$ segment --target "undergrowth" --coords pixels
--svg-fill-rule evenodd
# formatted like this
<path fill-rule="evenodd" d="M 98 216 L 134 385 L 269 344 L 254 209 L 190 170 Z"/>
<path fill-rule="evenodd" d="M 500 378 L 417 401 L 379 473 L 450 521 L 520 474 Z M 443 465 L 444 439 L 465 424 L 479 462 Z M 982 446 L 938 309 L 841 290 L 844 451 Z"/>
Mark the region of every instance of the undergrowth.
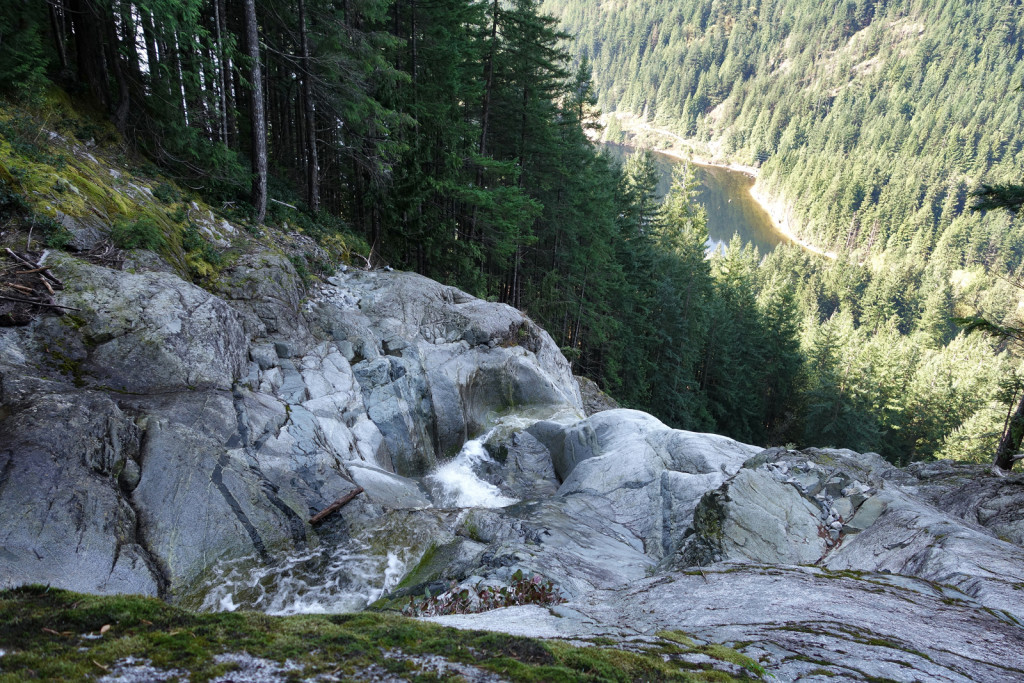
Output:
<path fill-rule="evenodd" d="M 0 593 L 0 683 L 30 680 L 77 681 L 99 678 L 113 670 L 119 660 L 129 657 L 148 659 L 157 668 L 184 670 L 194 683 L 200 683 L 228 672 L 213 659 L 217 654 L 242 652 L 281 663 L 289 660 L 299 667 L 289 675 L 297 680 L 330 672 L 344 679 L 359 678 L 370 665 L 391 671 L 398 667 L 414 681 L 435 675 L 434 680 L 459 680 L 454 673 L 410 672 L 407 664 L 386 655 L 397 650 L 406 655 L 435 655 L 488 670 L 513 681 L 556 682 L 639 681 L 740 681 L 719 671 L 686 670 L 682 664 L 665 660 L 660 652 L 640 653 L 597 647 L 577 648 L 564 644 L 478 631 L 458 631 L 400 616 L 375 613 L 273 617 L 258 612 L 193 613 L 154 599 L 131 596 L 88 596 L 40 586 L 29 586 Z"/>
<path fill-rule="evenodd" d="M 453 582 L 450 588 L 444 592 L 432 596 L 429 587 L 421 598 L 410 596 L 408 605 L 402 612 L 409 616 L 431 616 L 482 612 L 500 608 L 524 605 L 551 605 L 566 602 L 552 582 L 543 580 L 538 574 L 527 579 L 521 570 L 516 570 L 508 586 L 485 586 L 481 582 L 472 588 L 460 588 Z"/>

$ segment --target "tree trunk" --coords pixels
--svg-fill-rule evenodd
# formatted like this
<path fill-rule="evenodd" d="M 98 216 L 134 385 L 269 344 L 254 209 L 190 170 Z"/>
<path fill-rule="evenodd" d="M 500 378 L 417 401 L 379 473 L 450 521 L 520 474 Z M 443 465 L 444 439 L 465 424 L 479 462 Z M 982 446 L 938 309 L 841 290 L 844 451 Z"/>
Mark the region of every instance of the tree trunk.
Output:
<path fill-rule="evenodd" d="M 104 23 L 108 45 L 108 60 L 117 84 L 119 95 L 113 118 L 115 126 L 121 134 L 126 134 L 131 99 L 129 85 L 121 55 L 120 43 L 111 9 L 111 14 L 106 15 Z M 136 49 L 132 45 L 132 50 Z"/>
<path fill-rule="evenodd" d="M 72 24 L 72 31 L 74 37 L 79 80 L 86 85 L 99 103 L 106 108 L 109 104 L 109 91 L 107 86 L 103 50 L 103 29 L 99 24 L 95 7 L 90 0 L 72 0 L 68 9 Z"/>
<path fill-rule="evenodd" d="M 1001 438 L 994 459 L 994 464 L 1002 470 L 1011 470 L 1015 461 L 1014 456 L 1021 450 L 1021 444 L 1024 439 L 1024 394 L 1023 392 L 1013 413 L 1008 421 Z"/>
<path fill-rule="evenodd" d="M 60 60 L 62 72 L 67 70 L 69 65 L 66 47 L 66 34 L 64 24 L 64 10 L 62 0 L 54 0 L 49 7 L 52 32 Z"/>
<path fill-rule="evenodd" d="M 226 146 L 230 145 L 228 130 L 228 91 L 227 60 L 223 37 L 225 32 L 225 22 L 223 0 L 215 0 L 213 4 L 216 34 L 217 66 L 217 71 L 219 94 L 219 139 Z"/>
<path fill-rule="evenodd" d="M 245 21 L 247 48 L 251 63 L 250 81 L 252 144 L 252 164 L 253 176 L 251 197 L 256 211 L 256 223 L 262 223 L 266 215 L 268 162 L 267 157 L 267 136 L 263 97 L 263 85 L 260 59 L 259 40 L 255 0 L 245 0 Z"/>
<path fill-rule="evenodd" d="M 492 93 L 494 82 L 494 62 L 498 48 L 497 41 L 497 33 L 499 13 L 499 5 L 498 0 L 494 0 L 492 11 L 491 40 L 488 55 L 486 59 L 484 91 L 483 92 L 481 118 L 481 128 L 478 152 L 481 158 L 486 156 Z M 479 205 L 475 205 L 473 211 L 470 232 L 470 239 L 474 240 L 478 239 L 477 229 L 479 210 Z M 484 171 L 483 166 L 478 165 L 476 173 L 476 186 L 480 188 L 484 187 Z"/>
<path fill-rule="evenodd" d="M 302 87 L 304 106 L 305 121 L 307 196 L 310 211 L 315 214 L 320 210 L 319 165 L 316 131 L 314 99 L 307 30 L 305 7 L 305 0 L 298 0 L 298 6 L 300 34 L 301 64 L 303 72 Z"/>

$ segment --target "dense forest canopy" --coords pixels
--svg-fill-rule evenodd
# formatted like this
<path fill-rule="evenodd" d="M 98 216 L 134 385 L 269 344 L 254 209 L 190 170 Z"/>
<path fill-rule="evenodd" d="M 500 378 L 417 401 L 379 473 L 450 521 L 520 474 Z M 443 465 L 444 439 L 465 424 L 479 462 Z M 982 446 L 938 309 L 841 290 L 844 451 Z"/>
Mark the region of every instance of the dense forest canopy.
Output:
<path fill-rule="evenodd" d="M 942 250 L 962 263 L 973 260 L 1015 271 L 1024 255 L 1024 233 L 1004 215 L 964 216 L 969 194 L 981 181 L 998 182 L 1016 179 L 1024 165 L 1024 129 L 1018 122 L 1024 99 L 1024 15 L 1020 3 L 997 0 L 954 2 L 911 0 L 731 0 L 631 0 L 625 3 L 547 0 L 544 4 L 576 38 L 576 50 L 590 57 L 603 109 L 631 112 L 684 136 L 714 142 L 735 159 L 761 166 L 761 184 L 790 207 L 790 221 L 804 237 L 826 250 L 863 249 L 875 253 L 896 247 Z"/>
<path fill-rule="evenodd" d="M 956 338 L 952 318 L 980 315 L 992 320 L 1014 320 L 1020 291 L 1009 283 L 1019 277 L 1024 249 L 1024 224 L 1012 213 L 971 211 L 971 195 L 985 187 L 1015 181 L 1024 167 L 1024 131 L 1019 124 L 1024 76 L 1024 15 L 1018 2 L 869 1 L 631 0 L 623 3 L 546 0 L 544 5 L 575 38 L 573 49 L 591 61 L 602 108 L 689 139 L 696 147 L 760 169 L 758 186 L 802 239 L 841 256 L 836 263 L 789 254 L 773 254 L 761 267 L 759 277 L 788 279 L 797 289 L 805 378 L 802 414 L 805 438 L 833 439 L 890 452 L 979 456 L 992 450 L 1008 416 L 997 400 L 977 413 L 953 399 L 943 420 L 946 446 L 936 448 L 933 437 L 909 437 L 934 410 L 914 403 L 932 401 L 912 378 L 940 357 L 982 342 Z M 951 364 L 943 383 L 969 383 L 983 396 L 1013 404 L 1021 398 L 1011 359 L 979 349 Z M 875 343 L 902 359 L 889 368 L 868 358 Z M 901 387 L 889 396 L 869 396 L 888 383 Z M 620 140 L 619 119 L 612 117 L 608 135 Z M 825 372 L 834 353 L 844 360 Z"/>
<path fill-rule="evenodd" d="M 717 431 L 751 443 L 831 445 L 878 451 L 897 463 L 936 455 L 987 457 L 1001 432 L 1007 404 L 1019 396 L 1019 385 L 1005 381 L 1014 362 L 984 336 L 962 337 L 948 320 L 954 312 L 1003 318 L 1015 307 L 1015 291 L 985 269 L 1012 274 L 1019 267 L 1024 239 L 1009 214 L 969 214 L 968 194 L 980 179 L 1016 170 L 1021 145 L 1012 127 L 1020 98 L 1016 28 L 1019 13 L 994 3 L 975 3 L 965 16 L 955 3 L 849 3 L 850 13 L 825 2 L 547 2 L 581 38 L 575 46 L 536 0 L 51 0 L 7 5 L 0 11 L 0 211 L 6 219 L 53 226 L 32 191 L 34 167 L 60 172 L 60 157 L 45 150 L 46 130 L 122 149 L 234 220 L 302 230 L 337 256 L 356 253 L 371 264 L 410 268 L 478 295 L 516 305 L 544 325 L 580 373 L 590 376 L 627 406 L 649 410 L 675 427 Z M 634 157 L 620 169 L 587 140 L 598 129 L 598 102 L 723 146 L 737 158 L 762 164 L 762 182 L 791 205 L 805 237 L 842 252 L 835 262 L 783 247 L 766 258 L 736 241 L 712 259 L 705 256 L 706 216 L 694 199 L 692 174 L 682 166 L 664 203 L 656 198 L 657 178 L 649 152 Z M 191 275 L 201 282 L 231 263 L 193 230 L 194 247 L 207 264 Z M 992 4 L 992 27 L 977 34 L 956 23 L 974 19 Z M 969 59 L 953 59 L 951 49 L 973 50 Z M 126 245 L 171 249 L 165 241 Z"/>

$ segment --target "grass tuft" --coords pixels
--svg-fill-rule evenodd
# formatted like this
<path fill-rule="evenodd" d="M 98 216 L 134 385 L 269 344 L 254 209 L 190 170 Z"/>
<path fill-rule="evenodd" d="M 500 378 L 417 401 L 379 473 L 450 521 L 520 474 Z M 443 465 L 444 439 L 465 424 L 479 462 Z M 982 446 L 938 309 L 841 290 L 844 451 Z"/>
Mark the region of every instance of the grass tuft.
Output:
<path fill-rule="evenodd" d="M 88 596 L 38 585 L 0 592 L 0 640 L 7 654 L 0 658 L 0 683 L 28 680 L 74 681 L 94 679 L 114 667 L 117 661 L 129 656 L 149 659 L 155 667 L 184 670 L 197 683 L 225 674 L 227 668 L 213 659 L 220 653 L 243 653 L 281 663 L 289 660 L 301 667 L 296 674 L 303 678 L 331 672 L 350 677 L 372 665 L 403 672 L 414 680 L 446 680 L 407 661 L 397 661 L 387 653 L 399 651 L 405 655 L 439 655 L 451 661 L 480 667 L 517 681 L 557 682 L 738 680 L 718 671 L 689 671 L 656 653 L 640 653 L 601 647 L 575 647 L 562 642 L 538 640 L 477 631 L 459 631 L 395 615 L 375 613 L 273 617 L 258 612 L 193 613 L 154 599 L 134 596 Z"/>

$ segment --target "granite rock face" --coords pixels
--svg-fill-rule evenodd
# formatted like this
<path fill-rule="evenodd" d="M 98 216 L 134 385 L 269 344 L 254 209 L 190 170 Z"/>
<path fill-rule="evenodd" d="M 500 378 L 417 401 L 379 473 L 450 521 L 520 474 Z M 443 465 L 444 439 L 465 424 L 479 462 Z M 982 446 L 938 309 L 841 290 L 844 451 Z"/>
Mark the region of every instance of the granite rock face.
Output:
<path fill-rule="evenodd" d="M 62 267 L 68 287 L 65 298 L 81 311 L 76 335 L 64 335 L 76 347 L 72 353 L 81 356 L 79 373 L 90 378 L 88 384 L 102 386 L 124 393 L 145 394 L 182 390 L 229 389 L 242 370 L 246 357 L 248 342 L 237 313 L 224 301 L 172 274 L 156 273 L 130 274 L 66 259 Z"/>
<path fill-rule="evenodd" d="M 347 509 L 353 519 L 374 519 L 388 510 L 425 508 L 432 503 L 422 484 L 400 475 L 422 475 L 508 410 L 582 414 L 580 396 L 567 363 L 547 335 L 515 309 L 481 301 L 418 276 L 401 273 L 342 273 L 307 293 L 287 257 L 263 252 L 244 256 L 223 274 L 214 295 L 168 272 L 120 272 L 63 256 L 52 267 L 68 285 L 61 302 L 78 310 L 74 316 L 47 317 L 25 328 L 0 330 L 0 508 L 3 514 L 0 578 L 5 586 L 39 580 L 79 591 L 156 593 L 172 598 L 184 594 L 215 565 L 242 557 L 265 558 L 316 546 L 320 539 L 308 522 L 312 514 L 359 486 L 366 492 Z M 517 456 L 522 483 L 534 476 L 539 465 L 525 452 Z"/>
<path fill-rule="evenodd" d="M 1001 539 L 993 531 L 961 516 L 960 508 L 938 509 L 928 498 L 958 501 L 978 496 L 1007 517 L 1020 510 L 1004 489 L 1014 481 L 991 476 L 986 468 L 935 464 L 919 479 L 921 467 L 898 471 L 876 455 L 837 450 L 764 450 L 753 455 L 710 435 L 673 433 L 702 456 L 703 469 L 715 461 L 710 453 L 734 453 L 741 466 L 724 457 L 724 470 L 703 488 L 690 478 L 685 499 L 698 495 L 680 543 L 669 553 L 646 542 L 649 529 L 620 514 L 623 501 L 608 484 L 581 490 L 575 482 L 588 463 L 600 472 L 590 482 L 612 481 L 630 491 L 642 491 L 652 457 L 650 418 L 607 412 L 559 430 L 543 422 L 530 430 L 563 450 L 561 463 L 574 463 L 556 498 L 543 504 L 511 507 L 499 516 L 507 521 L 497 544 L 511 559 L 507 567 L 480 566 L 453 576 L 465 587 L 481 580 L 507 580 L 513 571 L 537 572 L 558 582 L 569 602 L 545 608 L 529 607 L 431 619 L 450 626 L 577 640 L 607 638 L 636 644 L 655 640 L 664 631 L 683 631 L 699 641 L 735 644 L 779 680 L 1024 681 L 1024 595 L 1024 548 Z M 616 467 L 601 460 L 614 451 L 632 461 L 632 468 Z M 934 469 L 958 470 L 959 482 L 935 482 Z M 664 470 L 672 476 L 694 468 L 692 455 L 688 466 Z M 648 515 L 666 521 L 656 506 L 647 505 Z M 555 520 L 567 513 L 572 520 L 562 527 Z M 532 529 L 538 540 L 529 540 L 523 529 Z M 1004 497 L 976 493 L 1004 490 Z"/>
<path fill-rule="evenodd" d="M 601 637 L 634 642 L 656 641 L 658 632 L 682 630 L 707 643 L 734 643 L 780 680 L 1024 680 L 1024 562 L 1021 475 L 997 478 L 980 466 L 928 462 L 897 470 L 876 455 L 833 449 L 765 450 L 720 436 L 677 431 L 646 414 L 588 400 L 550 337 L 519 312 L 409 273 L 347 270 L 307 288 L 284 255 L 258 253 L 241 256 L 209 293 L 136 256 L 137 273 L 118 272 L 63 256 L 51 266 L 68 285 L 60 301 L 80 311 L 0 333 L 0 587 L 35 581 L 95 593 L 139 592 L 211 609 L 256 608 L 274 612 L 361 608 L 372 602 L 484 585 L 505 586 L 520 572 L 552 580 L 567 603 L 439 619 L 446 623 L 571 639 Z M 321 526 L 310 526 L 310 516 L 359 487 L 364 492 Z M 476 504 L 458 507 L 443 487 L 474 487 Z M 447 485 L 433 479 L 441 466 L 458 465 Z"/>
<path fill-rule="evenodd" d="M 384 435 L 395 471 L 406 476 L 423 476 L 441 459 L 452 457 L 466 440 L 481 433 L 494 416 L 507 412 L 549 414 L 564 410 L 582 414 L 582 401 L 568 365 L 549 335 L 512 307 L 483 302 L 452 288 L 411 273 L 356 272 L 333 278 L 334 289 L 309 306 L 310 315 L 330 337 L 351 355 L 368 414 Z"/>
<path fill-rule="evenodd" d="M 0 495 L 3 523 L 0 527 L 0 587 L 7 588 L 29 581 L 64 586 L 70 578 L 79 590 L 97 593 L 131 593 L 156 594 L 163 578 L 138 537 L 139 523 L 127 496 L 137 477 L 141 430 L 109 398 L 95 391 L 67 395 L 55 394 L 40 396 L 2 423 L 0 446 Z"/>
<path fill-rule="evenodd" d="M 562 481 L 558 497 L 581 495 L 599 496 L 610 505 L 616 522 L 623 524 L 642 541 L 647 552 L 656 559 L 672 555 L 679 546 L 701 496 L 738 472 L 744 462 L 761 450 L 720 436 L 672 430 L 647 413 L 622 409 L 600 412 L 585 420 L 567 426 L 542 421 L 528 430 L 549 448 L 556 473 Z"/>

